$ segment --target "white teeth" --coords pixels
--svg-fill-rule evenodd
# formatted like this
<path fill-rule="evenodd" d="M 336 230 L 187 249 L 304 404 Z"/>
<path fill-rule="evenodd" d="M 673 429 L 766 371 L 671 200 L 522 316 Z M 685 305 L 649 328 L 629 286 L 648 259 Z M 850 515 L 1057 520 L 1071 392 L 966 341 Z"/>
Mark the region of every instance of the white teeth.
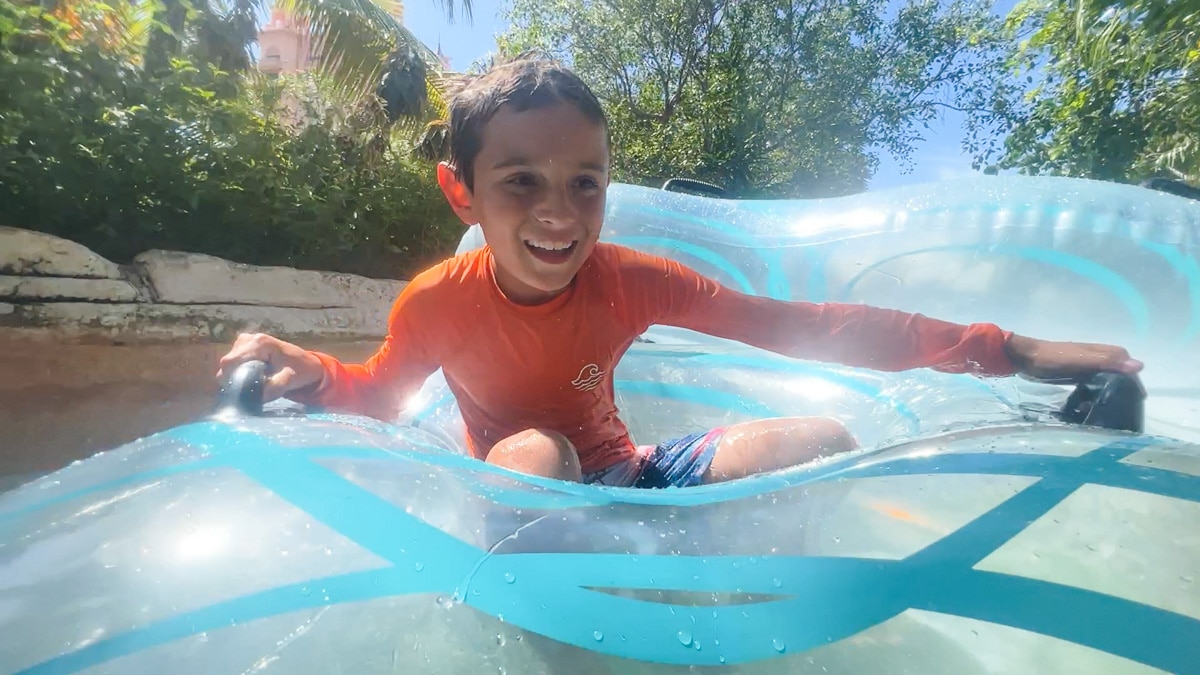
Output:
<path fill-rule="evenodd" d="M 544 242 L 540 241 L 526 240 L 525 244 L 541 249 L 551 251 L 558 251 L 570 248 L 575 242 Z"/>

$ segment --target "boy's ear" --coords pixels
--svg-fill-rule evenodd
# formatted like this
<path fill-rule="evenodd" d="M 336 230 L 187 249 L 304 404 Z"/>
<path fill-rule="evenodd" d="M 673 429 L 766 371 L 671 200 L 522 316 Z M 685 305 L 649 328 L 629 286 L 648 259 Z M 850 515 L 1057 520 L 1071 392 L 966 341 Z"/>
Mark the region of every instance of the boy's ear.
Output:
<path fill-rule="evenodd" d="M 437 179 L 442 191 L 455 214 L 467 225 L 475 225 L 477 221 L 472 212 L 472 197 L 471 192 L 467 187 L 457 176 L 453 167 L 447 162 L 443 161 L 437 165 Z"/>

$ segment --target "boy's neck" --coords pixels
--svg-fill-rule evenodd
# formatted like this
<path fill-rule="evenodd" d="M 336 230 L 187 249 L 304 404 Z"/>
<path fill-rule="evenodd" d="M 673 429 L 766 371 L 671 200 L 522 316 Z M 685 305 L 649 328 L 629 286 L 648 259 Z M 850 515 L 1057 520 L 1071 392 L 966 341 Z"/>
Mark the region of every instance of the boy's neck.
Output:
<path fill-rule="evenodd" d="M 503 298 L 515 305 L 525 307 L 536 307 L 550 303 L 566 294 L 575 286 L 578 276 L 578 272 L 572 277 L 570 283 L 561 289 L 553 292 L 530 288 L 521 289 L 507 288 L 503 280 L 505 276 L 498 267 L 495 258 L 489 247 L 487 257 L 487 264 L 492 283 Z"/>

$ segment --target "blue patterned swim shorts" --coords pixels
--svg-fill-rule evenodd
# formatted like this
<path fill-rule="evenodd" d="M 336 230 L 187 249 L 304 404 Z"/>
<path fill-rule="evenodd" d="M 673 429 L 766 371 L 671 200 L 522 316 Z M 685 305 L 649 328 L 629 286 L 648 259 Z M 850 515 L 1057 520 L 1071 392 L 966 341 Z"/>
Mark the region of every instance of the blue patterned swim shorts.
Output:
<path fill-rule="evenodd" d="M 618 487 L 651 488 L 684 487 L 699 485 L 712 462 L 718 445 L 726 429 L 720 427 L 708 431 L 691 434 L 653 446 L 639 446 L 637 456 L 623 462 L 583 476 L 583 482 Z"/>

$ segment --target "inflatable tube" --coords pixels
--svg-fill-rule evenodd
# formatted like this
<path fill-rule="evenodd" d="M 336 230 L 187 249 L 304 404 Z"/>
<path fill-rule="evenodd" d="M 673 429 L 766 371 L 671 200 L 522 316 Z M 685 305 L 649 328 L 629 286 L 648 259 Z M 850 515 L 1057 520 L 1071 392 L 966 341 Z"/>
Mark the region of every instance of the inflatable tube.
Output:
<path fill-rule="evenodd" d="M 254 371 L 244 369 L 215 416 L 117 448 L 0 495 L 0 668 L 8 672 L 670 673 L 717 666 L 736 673 L 1189 672 L 1200 662 L 1200 448 L 1196 440 L 1200 203 L 1144 189 L 1071 180 L 994 178 L 810 202 L 732 202 L 614 185 L 605 238 L 676 257 L 738 288 L 783 298 L 864 301 L 962 321 L 987 320 L 1038 336 L 1122 342 L 1147 362 L 1145 418 L 1102 419 L 1127 392 L 1119 378 L 1078 388 L 920 372 L 887 374 L 795 361 L 678 330 L 652 328 L 618 369 L 620 405 L 635 435 L 649 438 L 772 413 L 835 415 L 860 436 L 863 451 L 732 483 L 679 490 L 633 490 L 577 485 L 510 474 L 463 455 L 458 413 L 439 376 L 430 378 L 404 418 L 392 423 L 256 404 Z M 473 230 L 462 247 L 479 245 Z"/>

